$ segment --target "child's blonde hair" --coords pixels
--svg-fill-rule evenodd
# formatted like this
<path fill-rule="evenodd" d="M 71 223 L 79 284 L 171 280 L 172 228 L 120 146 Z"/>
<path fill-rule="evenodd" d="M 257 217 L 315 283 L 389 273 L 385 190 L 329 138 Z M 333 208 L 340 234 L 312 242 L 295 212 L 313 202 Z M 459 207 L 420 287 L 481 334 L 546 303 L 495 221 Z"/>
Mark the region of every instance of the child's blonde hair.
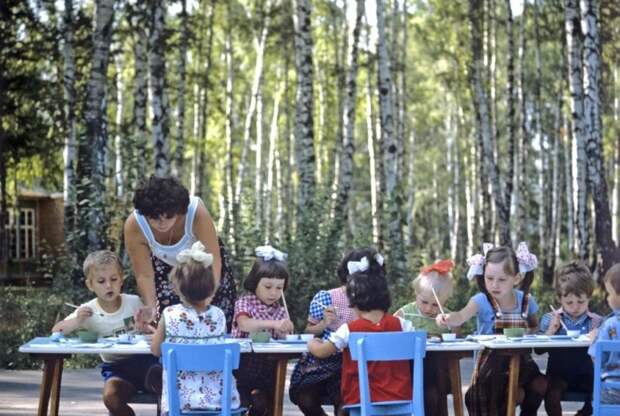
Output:
<path fill-rule="evenodd" d="M 412 281 L 412 286 L 416 294 L 424 292 L 432 292 L 433 288 L 441 301 L 447 300 L 453 294 L 453 281 L 451 271 L 454 266 L 453 260 L 441 260 L 429 266 L 426 266 L 420 269 L 420 274 Z"/>
<path fill-rule="evenodd" d="M 117 254 L 109 250 L 99 250 L 89 254 L 84 261 L 83 266 L 83 271 L 86 279 L 90 279 L 94 270 L 103 266 L 109 265 L 113 264 L 117 266 L 122 278 L 124 279 L 124 275 L 121 261 Z"/>

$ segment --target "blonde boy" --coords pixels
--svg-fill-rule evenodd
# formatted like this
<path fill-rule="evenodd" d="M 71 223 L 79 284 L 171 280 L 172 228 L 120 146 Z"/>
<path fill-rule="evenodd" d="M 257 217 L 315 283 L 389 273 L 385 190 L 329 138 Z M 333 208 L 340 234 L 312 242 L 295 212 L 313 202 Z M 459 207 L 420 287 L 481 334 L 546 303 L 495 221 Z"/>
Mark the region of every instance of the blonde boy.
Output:
<path fill-rule="evenodd" d="M 78 329 L 85 329 L 97 332 L 101 337 L 117 335 L 132 329 L 134 315 L 144 306 L 138 296 L 121 293 L 124 277 L 120 260 L 116 254 L 108 250 L 101 250 L 89 254 L 83 264 L 86 287 L 97 296 L 82 305 L 72 313 L 53 327 L 52 332 L 61 332 L 66 335 Z M 101 373 L 105 381 L 103 396 L 104 403 L 111 415 L 117 416 L 134 415 L 133 411 L 126 402 L 139 390 L 144 390 L 145 374 L 158 361 L 153 355 L 133 355 L 101 354 L 102 362 Z"/>

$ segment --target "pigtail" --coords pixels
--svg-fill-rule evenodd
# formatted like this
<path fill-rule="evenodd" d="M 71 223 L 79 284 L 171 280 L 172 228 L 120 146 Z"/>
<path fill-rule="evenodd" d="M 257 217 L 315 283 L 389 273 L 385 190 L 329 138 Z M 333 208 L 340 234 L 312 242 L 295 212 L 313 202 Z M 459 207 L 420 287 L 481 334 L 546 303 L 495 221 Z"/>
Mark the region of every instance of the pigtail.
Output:
<path fill-rule="evenodd" d="M 521 313 L 523 318 L 527 318 L 528 314 L 529 298 L 529 294 L 532 283 L 534 279 L 534 274 L 533 270 L 526 272 L 520 285 L 520 290 L 522 290 L 523 294 L 521 309 Z"/>
<path fill-rule="evenodd" d="M 493 310 L 494 316 L 501 317 L 501 312 L 497 306 L 495 299 L 493 299 L 491 295 L 488 291 L 484 282 L 484 274 L 480 275 L 476 275 L 475 278 L 479 289 L 486 297 Z"/>

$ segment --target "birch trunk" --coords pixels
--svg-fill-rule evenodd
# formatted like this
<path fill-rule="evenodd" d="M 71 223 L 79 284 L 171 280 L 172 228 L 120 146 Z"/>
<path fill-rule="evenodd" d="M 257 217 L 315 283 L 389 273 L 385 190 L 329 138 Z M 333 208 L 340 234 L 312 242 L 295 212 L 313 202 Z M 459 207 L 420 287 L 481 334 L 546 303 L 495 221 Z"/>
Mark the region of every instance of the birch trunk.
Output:
<path fill-rule="evenodd" d="M 612 226 L 602 146 L 602 127 L 600 94 L 601 68 L 600 40 L 598 31 L 597 0 L 581 0 L 581 24 L 584 35 L 583 66 L 584 104 L 584 134 L 586 142 L 586 147 L 588 174 L 588 184 L 592 194 L 595 213 L 595 236 L 598 250 L 603 260 L 601 276 L 612 266 L 620 260 L 620 252 L 612 240 Z"/>
<path fill-rule="evenodd" d="M 356 11 L 353 21 L 349 25 L 348 41 L 346 90 L 344 99 L 342 151 L 340 157 L 340 164 L 338 185 L 334 208 L 334 216 L 328 237 L 329 247 L 327 255 L 333 256 L 334 251 L 332 248 L 338 244 L 338 237 L 347 223 L 349 194 L 353 184 L 353 163 L 355 115 L 357 95 L 357 83 L 359 48 L 359 41 L 362 19 L 364 12 L 364 0 L 356 0 Z"/>
<path fill-rule="evenodd" d="M 576 253 L 575 234 L 574 226 L 575 222 L 573 179 L 574 171 L 572 167 L 573 165 L 573 149 L 567 117 L 563 117 L 563 128 L 564 132 L 563 139 L 564 165 L 566 193 L 567 221 L 566 225 L 567 231 L 567 244 L 569 252 L 572 256 Z"/>
<path fill-rule="evenodd" d="M 385 186 L 385 215 L 388 234 L 388 251 L 390 255 L 390 260 L 388 268 L 390 277 L 396 281 L 405 277 L 406 267 L 406 260 L 402 242 L 402 228 L 400 208 L 402 200 L 397 172 L 399 148 L 402 144 L 394 134 L 393 101 L 391 83 L 391 75 L 385 35 L 385 27 L 383 11 L 383 0 L 377 0 L 377 18 L 378 38 L 377 42 L 378 64 L 378 81 L 379 103 L 381 126 L 381 138 L 383 145 L 383 151 Z"/>
<path fill-rule="evenodd" d="M 474 107 L 477 109 L 478 117 L 477 129 L 482 140 L 482 155 L 481 155 L 485 173 L 489 178 L 497 212 L 497 219 L 499 227 L 500 241 L 501 244 L 510 244 L 509 211 L 509 207 L 505 203 L 500 181 L 499 170 L 495 160 L 493 148 L 491 129 L 487 104 L 487 96 L 482 82 L 481 49 L 480 45 L 481 41 L 478 29 L 480 26 L 480 4 L 481 0 L 470 0 L 470 17 L 472 25 L 472 52 L 471 75 L 470 81 L 472 86 L 472 95 L 474 99 Z"/>
<path fill-rule="evenodd" d="M 65 239 L 71 245 L 74 237 L 75 225 L 76 194 L 75 171 L 76 135 L 76 123 L 75 119 L 76 107 L 76 90 L 75 86 L 76 74 L 74 43 L 73 0 L 65 0 L 64 23 L 64 45 L 63 52 L 64 60 L 63 89 L 65 104 L 65 124 L 66 132 L 63 157 L 64 159 L 63 194 L 64 198 L 64 223 Z M 70 251 L 73 252 L 73 248 L 69 247 Z"/>
<path fill-rule="evenodd" d="M 376 139 L 375 118 L 373 112 L 373 100 L 372 76 L 373 72 L 372 65 L 373 58 L 369 52 L 367 56 L 366 97 L 367 148 L 369 160 L 369 169 L 372 228 L 373 244 L 378 248 L 382 240 L 381 234 L 382 205 L 378 199 L 378 184 L 379 178 L 377 175 L 377 167 L 375 151 L 376 145 Z M 413 184 L 411 184 L 410 189 L 413 189 Z M 414 206 L 412 202 L 411 208 Z M 368 40 L 366 38 L 368 47 Z"/>
<path fill-rule="evenodd" d="M 458 203 L 458 157 L 456 151 L 457 146 L 456 142 L 457 134 L 456 128 L 457 116 L 454 110 L 447 112 L 445 123 L 446 127 L 447 149 L 447 169 L 449 181 L 448 188 L 448 211 L 449 237 L 451 258 L 455 260 L 457 252 L 459 212 Z"/>
<path fill-rule="evenodd" d="M 612 228 L 613 236 L 616 246 L 620 244 L 619 236 L 618 215 L 620 215 L 620 135 L 617 136 L 614 152 L 613 174 L 614 180 L 614 184 L 612 198 Z M 618 82 L 618 69 L 616 66 L 613 71 L 613 116 L 614 124 L 618 125 L 620 118 L 620 99 L 617 88 Z"/>
<path fill-rule="evenodd" d="M 538 168 L 538 221 L 539 241 L 540 251 L 544 260 L 548 257 L 549 234 L 548 229 L 549 225 L 547 219 L 547 215 L 549 207 L 547 201 L 548 189 L 547 173 L 548 161 L 547 136 L 542 129 L 542 114 L 543 109 L 541 93 L 542 71 L 540 45 L 540 33 L 539 18 L 540 8 L 539 1 L 535 0 L 533 7 L 534 7 L 535 69 L 535 77 L 533 97 L 534 103 L 534 135 L 539 144 L 540 148 Z"/>
<path fill-rule="evenodd" d="M 84 120 L 85 124 L 85 133 L 80 139 L 79 147 L 77 173 L 81 180 L 77 189 L 77 197 L 79 202 L 78 223 L 77 232 L 83 236 L 79 249 L 78 264 L 82 261 L 86 253 L 103 248 L 107 243 L 107 220 L 105 211 L 106 179 L 105 154 L 107 141 L 106 94 L 106 87 L 107 71 L 114 16 L 114 0 L 101 0 L 96 2 L 95 13 L 95 25 L 93 37 L 93 50 L 90 75 L 87 86 Z"/>
<path fill-rule="evenodd" d="M 236 236 L 237 216 L 233 187 L 233 178 L 232 174 L 233 166 L 233 136 L 234 126 L 233 103 L 233 85 L 234 79 L 232 41 L 231 7 L 229 2 L 227 9 L 227 21 L 225 45 L 225 56 L 227 76 L 226 81 L 225 106 L 226 118 L 225 132 L 226 144 L 226 163 L 225 170 L 226 196 L 226 220 L 228 243 L 231 248 L 234 256 L 237 252 Z"/>
<path fill-rule="evenodd" d="M 165 50 L 166 52 L 165 21 L 166 9 L 164 0 L 149 0 L 150 12 L 150 31 L 148 40 L 149 48 L 150 86 L 152 97 L 152 107 L 153 117 L 151 126 L 154 152 L 155 174 L 159 176 L 167 176 L 170 172 L 168 135 L 169 131 L 168 100 L 166 92 L 166 82 L 165 77 L 166 73 Z"/>
<path fill-rule="evenodd" d="M 311 6 L 309 0 L 294 0 L 294 9 L 293 18 L 295 30 L 295 57 L 297 78 L 296 93 L 295 126 L 295 138 L 296 152 L 298 156 L 299 188 L 299 209 L 304 212 L 313 206 L 313 202 L 316 182 L 315 175 L 315 168 L 313 106 L 313 43 L 311 29 Z M 306 235 L 305 230 L 301 228 L 302 235 Z M 303 220 L 299 225 L 305 225 Z"/>
<path fill-rule="evenodd" d="M 518 52 L 519 66 L 519 74 L 517 88 L 517 95 L 520 111 L 520 144 L 517 156 L 517 182 L 514 187 L 515 192 L 514 199 L 514 203 L 517 221 L 520 226 L 516 227 L 515 231 L 516 241 L 523 241 L 527 239 L 525 232 L 528 223 L 527 212 L 528 191 L 527 174 L 527 165 L 529 149 L 528 117 L 526 105 L 525 84 L 525 62 L 526 40 L 525 31 L 527 20 L 528 3 L 524 2 L 519 29 L 519 48 Z"/>
<path fill-rule="evenodd" d="M 116 195 L 119 199 L 125 194 L 124 183 L 123 145 L 122 140 L 122 135 L 124 135 L 124 125 L 123 121 L 124 107 L 124 97 L 123 99 L 124 86 L 122 70 L 122 52 L 120 52 L 115 56 L 116 78 L 116 112 L 115 116 L 116 132 L 114 140 L 115 169 L 114 172 L 116 191 Z"/>
<path fill-rule="evenodd" d="M 177 129 L 175 153 L 173 168 L 173 174 L 180 179 L 184 178 L 185 126 L 185 100 L 186 78 L 186 67 L 189 38 L 188 18 L 186 6 L 187 0 L 181 0 L 181 8 L 180 18 L 181 30 L 179 50 L 178 77 L 179 76 L 178 86 L 177 107 L 177 114 L 176 127 Z"/>
<path fill-rule="evenodd" d="M 267 180 L 261 196 L 264 214 L 263 225 L 263 236 L 262 240 L 266 242 L 275 241 L 272 237 L 273 232 L 272 227 L 274 215 L 273 203 L 274 185 L 274 167 L 276 156 L 277 139 L 279 134 L 278 126 L 280 99 L 281 101 L 282 91 L 280 77 L 281 68 L 278 66 L 276 73 L 277 85 L 276 91 L 269 137 L 268 157 L 266 169 L 267 169 Z"/>
<path fill-rule="evenodd" d="M 510 0 L 506 0 L 506 14 L 507 12 L 506 26 L 508 42 L 507 61 L 507 84 L 506 86 L 508 99 L 507 110 L 508 123 L 507 130 L 507 139 L 508 145 L 507 152 L 508 160 L 505 178 L 504 200 L 509 214 L 508 221 L 510 217 L 510 211 L 512 204 L 515 164 L 515 160 L 518 154 L 515 150 L 516 144 L 517 127 L 516 122 L 515 83 L 515 67 L 514 63 L 515 57 L 514 28 L 514 20 Z"/>
<path fill-rule="evenodd" d="M 262 186 L 263 178 L 262 156 L 263 148 L 263 107 L 262 88 L 259 88 L 256 100 L 256 127 L 255 162 L 255 221 L 254 228 L 259 233 L 262 228 L 263 212 Z"/>
<path fill-rule="evenodd" d="M 587 260 L 589 251 L 589 232 L 587 224 L 587 199 L 586 162 L 587 158 L 585 146 L 586 142 L 584 117 L 581 55 L 582 46 L 581 41 L 580 21 L 577 6 L 577 0 L 565 0 L 565 17 L 567 52 L 568 53 L 569 89 L 571 97 L 572 131 L 572 137 L 576 145 L 574 157 L 576 157 L 576 186 L 573 190 L 577 195 L 577 206 L 578 254 L 583 261 Z"/>

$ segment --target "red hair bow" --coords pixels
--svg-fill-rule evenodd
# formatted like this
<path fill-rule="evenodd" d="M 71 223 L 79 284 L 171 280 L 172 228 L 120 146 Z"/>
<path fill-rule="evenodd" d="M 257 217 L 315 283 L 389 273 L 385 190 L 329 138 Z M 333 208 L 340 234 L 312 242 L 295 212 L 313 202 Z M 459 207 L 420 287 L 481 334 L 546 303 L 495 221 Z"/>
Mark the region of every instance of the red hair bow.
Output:
<path fill-rule="evenodd" d="M 450 272 L 454 267 L 454 262 L 450 259 L 444 259 L 446 260 L 441 260 L 431 265 L 421 268 L 420 271 L 421 274 L 426 274 L 434 271 L 440 274 L 446 274 Z"/>

